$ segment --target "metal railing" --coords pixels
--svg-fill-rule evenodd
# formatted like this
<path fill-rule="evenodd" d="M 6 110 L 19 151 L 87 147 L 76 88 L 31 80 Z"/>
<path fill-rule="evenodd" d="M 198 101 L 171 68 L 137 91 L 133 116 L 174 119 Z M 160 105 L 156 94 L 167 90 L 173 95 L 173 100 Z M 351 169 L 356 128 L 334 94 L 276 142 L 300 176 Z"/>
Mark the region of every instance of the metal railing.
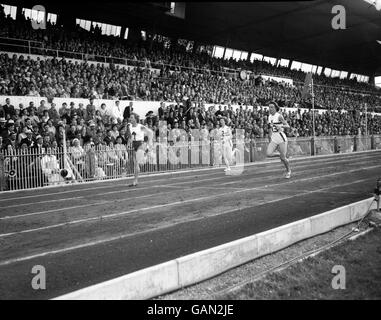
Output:
<path fill-rule="evenodd" d="M 16 44 L 9 40 L 18 40 L 22 42 L 21 39 L 4 38 L 0 37 L 0 46 L 0 50 L 4 51 L 38 55 L 62 58 L 85 60 L 103 63 L 109 63 L 120 64 L 133 67 L 143 67 L 160 69 L 163 67 L 167 67 L 173 71 L 186 71 L 209 72 L 212 74 L 237 75 L 240 70 L 236 70 L 227 68 L 223 68 L 226 71 L 208 69 L 208 68 L 189 67 L 182 65 L 174 65 L 166 63 L 160 61 L 140 60 L 128 58 L 111 56 L 100 55 L 89 53 L 62 50 L 44 47 L 42 42 L 25 40 L 23 44 Z M 42 44 L 38 47 L 31 45 L 32 42 Z"/>
<path fill-rule="evenodd" d="M 130 147 L 123 145 L 116 145 L 112 147 L 87 145 L 83 147 L 71 147 L 67 148 L 43 149 L 29 148 L 25 149 L 7 150 L 0 152 L 0 191 L 11 190 L 18 190 L 91 181 L 97 181 L 129 177 L 134 174 L 134 156 L 133 151 Z M 224 164 L 222 142 L 211 140 L 167 142 L 156 142 L 151 145 L 145 144 L 138 150 L 136 157 L 141 174 L 172 171 L 179 171 L 184 169 L 223 166 Z M 303 156 L 308 156 L 339 153 L 348 153 L 357 151 L 381 149 L 381 135 L 374 136 L 348 137 L 288 138 L 288 156 L 293 158 Z M 236 161 L 239 156 L 241 164 L 256 162 L 266 160 L 267 139 L 243 139 L 234 141 L 233 146 L 237 148 Z"/>
<path fill-rule="evenodd" d="M 209 72 L 212 74 L 221 74 L 233 76 L 237 76 L 241 68 L 233 69 L 220 66 L 225 71 L 205 68 L 190 67 L 182 65 L 173 65 L 159 61 L 154 61 L 156 62 L 141 60 L 120 57 L 100 55 L 80 52 L 62 50 L 44 47 L 44 43 L 39 41 L 0 37 L 0 50 L 8 51 L 6 49 L 20 53 L 24 53 L 61 58 L 68 58 L 82 60 L 87 60 L 96 62 L 122 64 L 123 65 L 135 67 L 139 66 L 142 67 L 158 68 L 167 67 L 171 70 L 187 71 L 186 70 L 201 72 Z M 351 93 L 358 94 L 377 95 L 381 97 L 381 93 L 369 91 L 354 89 L 342 84 L 333 86 L 320 84 L 314 84 L 318 87 L 336 88 Z M 266 70 L 258 74 L 266 74 L 274 76 L 283 77 L 275 71 L 270 71 Z M 305 82 L 298 80 L 293 80 L 294 83 L 302 84 Z M 249 68 L 245 68 L 250 72 L 259 73 Z M 33 43 L 37 43 L 41 46 L 38 47 L 31 45 Z M 14 44 L 15 41 L 21 42 L 23 44 Z"/>

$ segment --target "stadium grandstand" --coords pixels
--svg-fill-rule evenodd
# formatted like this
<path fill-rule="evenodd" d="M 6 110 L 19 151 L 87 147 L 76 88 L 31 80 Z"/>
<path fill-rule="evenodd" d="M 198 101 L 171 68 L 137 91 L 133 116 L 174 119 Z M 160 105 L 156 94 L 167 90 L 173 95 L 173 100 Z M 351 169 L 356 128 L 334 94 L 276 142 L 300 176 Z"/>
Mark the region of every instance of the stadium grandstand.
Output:
<path fill-rule="evenodd" d="M 272 42 L 280 49 L 275 58 L 264 54 L 274 52 L 274 46 L 264 46 L 266 39 L 254 30 L 259 26 L 273 33 L 278 29 L 270 27 L 275 16 L 285 23 L 290 23 L 289 9 L 296 4 L 258 4 L 261 17 L 276 14 L 257 23 L 236 21 L 230 17 L 230 27 L 213 20 L 209 41 L 181 39 L 170 30 L 164 36 L 165 26 L 169 21 L 194 38 L 200 25 L 198 5 L 189 3 L 187 7 L 187 18 L 175 16 L 180 12 L 184 16 L 184 8 L 171 3 L 166 5 L 126 4 L 125 11 L 132 6 L 134 14 L 158 16 L 154 27 L 142 18 L 142 30 L 136 27 L 136 16 L 126 17 L 132 26 L 112 24 L 88 20 L 92 13 L 79 5 L 76 10 L 81 18 L 73 18 L 60 4 L 49 5 L 46 13 L 21 6 L 2 5 L 0 39 L 0 94 L 2 98 L 0 109 L 1 149 L 10 153 L 37 147 L 63 149 L 64 141 L 61 132 L 63 125 L 67 137 L 65 145 L 71 150 L 74 139 L 78 139 L 80 159 L 84 157 L 91 144 L 104 153 L 107 148 L 124 150 L 128 144 L 127 121 L 133 109 L 140 117 L 140 121 L 148 126 L 159 137 L 159 121 L 167 121 L 168 133 L 180 130 L 188 134 L 186 140 L 190 139 L 192 129 L 207 130 L 213 137 L 213 132 L 219 129 L 219 117 L 224 116 L 232 129 L 244 129 L 247 144 L 256 139 L 266 139 L 269 134 L 266 105 L 270 101 L 276 101 L 283 111 L 283 115 L 290 124 L 289 137 L 353 136 L 381 134 L 381 91 L 375 85 L 377 69 L 370 70 L 369 60 L 380 60 L 372 52 L 380 52 L 378 47 L 366 53 L 361 49 L 361 59 L 366 76 L 359 73 L 357 55 L 350 53 L 333 61 L 334 53 L 330 49 L 325 53 L 323 37 L 328 44 L 336 31 L 321 25 L 320 18 L 313 22 L 320 29 L 315 41 L 319 43 L 319 49 L 311 47 L 307 62 L 299 62 L 279 53 L 290 54 L 290 38 L 295 43 L 293 54 L 302 56 L 311 41 L 308 33 L 295 40 L 293 34 L 279 35 Z M 242 3 L 235 5 L 227 4 L 203 4 L 203 14 L 212 13 L 223 18 L 233 9 L 239 17 L 252 5 Z M 310 97 L 301 94 L 305 76 L 309 72 L 313 73 L 315 92 L 314 107 L 319 110 L 313 124 Z M 113 178 L 126 171 L 127 154 L 104 164 L 100 174 L 105 178 L 105 164 L 121 163 L 119 170 L 111 170 Z M 320 10 L 328 4 L 322 0 L 312 4 L 298 4 L 297 9 L 310 17 L 311 10 Z M 226 28 L 226 47 L 211 44 L 221 42 L 221 28 Z M 262 52 L 251 52 L 249 39 L 259 48 L 263 46 Z M 350 47 L 352 52 L 357 44 L 353 38 L 342 44 Z M 345 58 L 347 69 L 335 69 Z M 45 26 L 36 30 L 32 25 L 33 20 Z M 95 178 L 81 167 L 82 175 Z M 375 41 L 361 46 L 377 46 Z M 368 23 L 360 27 L 373 30 Z M 157 29 L 157 33 L 150 32 L 148 27 Z M 320 49 L 318 65 L 315 55 Z M 118 4 L 110 5 L 110 10 L 115 9 Z M 333 65 L 322 65 L 323 60 Z M 356 28 L 355 37 L 361 37 Z M 237 32 L 241 37 L 232 37 Z M 142 101 L 149 101 L 144 107 Z M 365 4 L 363 10 L 369 10 Z"/>
<path fill-rule="evenodd" d="M 113 1 L 88 3 L 71 1 L 51 2 L 39 1 L 37 8 L 24 1 L 4 1 L 0 6 L 0 198 L 6 194 L 4 212 L 16 204 L 6 202 L 12 192 L 32 192 L 50 187 L 74 188 L 81 182 L 111 183 L 116 180 L 130 179 L 140 173 L 145 177 L 168 171 L 176 175 L 191 170 L 208 170 L 224 167 L 228 158 L 224 152 L 225 124 L 231 131 L 233 154 L 232 165 L 261 163 L 269 157 L 268 146 L 274 131 L 270 104 L 279 107 L 279 116 L 287 125 L 283 131 L 288 140 L 287 158 L 295 159 L 313 156 L 337 156 L 347 153 L 374 151 L 368 161 L 377 161 L 376 150 L 381 149 L 381 12 L 374 0 L 321 0 L 301 2 L 229 2 L 223 3 L 161 2 L 133 3 Z M 332 27 L 334 5 L 346 8 L 345 28 L 338 30 Z M 131 124 L 131 117 L 148 132 L 141 141 L 143 148 L 137 149 L 135 142 L 139 135 Z M 79 288 L 61 286 L 59 290 L 42 296 L 50 298 Z M 24 231 L 3 227 L 1 237 L 7 238 Z M 12 254 L 0 266 L 8 266 L 17 257 Z M 0 289 L 0 293 L 13 297 L 18 295 Z M 0 223 L 9 219 L 8 215 L 0 218 Z"/>

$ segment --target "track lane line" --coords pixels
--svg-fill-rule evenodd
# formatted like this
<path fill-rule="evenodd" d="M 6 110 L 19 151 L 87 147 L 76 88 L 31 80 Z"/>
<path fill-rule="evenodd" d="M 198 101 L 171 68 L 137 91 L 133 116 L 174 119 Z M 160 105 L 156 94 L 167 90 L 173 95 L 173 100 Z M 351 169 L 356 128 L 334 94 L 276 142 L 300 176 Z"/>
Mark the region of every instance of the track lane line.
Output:
<path fill-rule="evenodd" d="M 81 244 L 60 249 L 46 251 L 41 253 L 36 254 L 18 258 L 10 259 L 4 261 L 0 261 L 0 267 L 16 263 L 30 260 L 43 257 L 50 255 L 58 254 L 98 245 L 118 240 L 122 240 L 126 238 L 148 233 L 153 231 L 160 230 L 175 226 L 182 223 L 186 223 L 199 220 L 206 217 L 198 218 L 191 219 L 184 221 L 180 221 L 176 223 L 162 226 L 152 229 L 137 232 L 132 234 L 130 233 L 111 237 L 104 239 L 88 242 Z M 241 207 L 238 209 L 229 210 L 221 212 L 220 213 L 208 216 L 209 217 L 220 215 L 256 207 L 289 199 L 315 193 L 333 188 L 362 182 L 367 181 L 374 178 L 368 178 L 364 179 L 361 179 L 344 184 L 341 184 L 329 187 L 322 188 L 318 190 L 313 191 L 309 191 L 299 194 L 284 197 L 277 199 L 266 201 L 253 206 L 253 205 Z"/>
<path fill-rule="evenodd" d="M 86 208 L 94 206 L 103 205 L 116 202 L 118 203 L 135 199 L 145 198 L 151 196 L 152 194 L 144 196 L 136 196 L 124 199 L 105 200 L 98 202 L 66 207 L 34 212 L 26 213 L 27 214 L 9 215 L 0 217 L 0 221 L 24 217 L 40 215 L 51 213 L 55 213 L 75 209 Z M 278 176 L 256 177 L 250 178 L 250 175 L 245 175 L 245 182 L 247 181 L 254 182 L 259 181 L 270 180 L 279 178 Z M 296 175 L 301 175 L 307 172 L 312 174 L 315 173 L 311 170 L 325 170 L 334 168 L 337 166 L 329 166 L 331 167 L 308 169 L 296 171 Z M 151 186 L 141 188 L 116 191 L 115 193 L 123 193 L 151 189 Z M 214 178 L 210 179 L 203 179 L 195 181 L 186 181 L 181 183 L 182 185 L 192 183 L 196 183 L 214 180 L 216 179 Z M 155 185 L 155 189 L 156 188 L 160 187 L 165 188 L 169 187 L 178 189 L 178 183 L 173 184 L 161 185 Z M 216 186 L 234 184 L 242 180 L 236 180 L 226 183 L 220 183 Z M 153 195 L 159 195 L 168 193 L 170 192 L 158 192 Z M 196 188 L 192 187 L 188 188 L 180 189 L 185 191 L 191 189 Z M 209 189 L 211 189 L 215 186 L 211 185 L 210 184 Z M 241 176 L 231 176 L 234 178 L 238 178 Z M 258 174 L 257 172 L 253 172 L 250 174 Z M 226 175 L 220 178 L 225 179 Z M 294 179 L 291 181 L 299 181 Z M 351 166 L 356 165 L 352 163 Z M 238 189 L 245 189 L 242 187 Z M 269 173 L 267 172 L 260 172 L 263 173 Z M 346 170 L 341 172 L 347 172 Z M 104 194 L 110 194 L 109 192 Z M 103 193 L 98 195 L 104 195 Z M 269 170 L 272 172 L 273 170 Z M 279 170 L 275 170 L 276 172 Z M 197 188 L 200 186 L 195 187 Z"/>
<path fill-rule="evenodd" d="M 75 220 L 69 221 L 64 223 L 60 223 L 32 229 L 27 229 L 19 231 L 1 234 L 0 233 L 0 238 L 3 238 L 20 234 L 35 232 L 52 229 L 60 227 L 85 223 L 98 220 L 99 221 L 112 218 L 129 215 L 132 213 L 147 211 L 154 209 L 176 206 L 177 205 L 184 205 L 185 203 L 189 203 L 211 199 L 217 198 L 222 196 L 251 191 L 257 190 L 259 188 L 263 188 L 264 186 L 260 186 L 262 187 L 257 187 L 228 192 L 216 195 L 196 198 L 159 205 L 152 206 L 116 213 L 94 217 Z M 265 186 L 266 187 L 276 186 L 299 182 L 312 180 L 343 174 L 347 174 L 353 172 L 381 167 L 381 164 L 376 166 L 364 167 L 360 169 L 355 169 L 348 171 L 342 172 L 338 172 L 330 174 L 313 177 L 303 178 L 298 180 L 290 181 L 274 184 L 270 184 Z M 315 191 L 310 191 L 304 194 L 310 193 Z"/>
<path fill-rule="evenodd" d="M 291 164 L 296 162 L 301 163 L 315 162 L 313 163 L 327 162 L 326 158 L 333 159 L 329 162 L 334 162 L 337 157 L 336 161 L 342 159 L 344 161 L 349 161 L 358 158 L 358 160 L 369 159 L 369 156 L 376 158 L 381 150 L 375 150 L 371 151 L 367 151 L 349 154 L 344 154 L 324 155 L 315 157 L 297 158 L 291 159 Z M 76 187 L 84 184 L 76 183 L 73 185 L 55 186 L 54 188 L 65 187 L 69 188 L 72 187 L 72 189 L 68 190 L 51 193 L 45 193 L 33 195 L 21 195 L 17 197 L 0 199 L 0 202 L 7 201 L 29 198 L 42 197 L 46 196 L 87 191 L 127 186 L 127 183 L 120 184 L 116 184 L 87 188 L 73 189 Z M 166 174 L 178 175 L 180 176 L 147 180 L 150 182 L 155 182 L 172 180 L 174 179 L 195 178 L 195 175 L 186 175 L 183 173 L 197 173 L 204 176 L 215 175 L 221 174 L 220 172 L 216 172 L 204 174 L 203 172 L 208 171 L 221 170 L 225 167 L 222 166 L 217 168 L 213 168 L 197 169 L 189 171 L 184 171 L 165 173 Z M 280 162 L 276 160 L 269 161 L 248 163 L 244 165 L 248 172 L 253 167 L 257 167 L 261 165 L 265 165 L 270 163 L 278 166 L 282 166 Z M 15 193 L 20 192 L 47 191 L 53 188 L 44 188 L 10 191 Z M 141 180 L 152 178 L 160 175 L 160 173 L 156 174 L 141 175 Z M 133 177 L 129 177 L 127 178 L 119 178 L 113 181 L 123 181 L 133 179 Z M 85 182 L 88 183 L 105 183 L 105 181 L 97 181 L 95 182 Z M 368 156 L 364 154 L 369 153 Z"/>
<path fill-rule="evenodd" d="M 138 190 L 148 190 L 153 188 L 168 187 L 176 188 L 177 185 L 183 185 L 189 183 L 193 183 L 223 179 L 230 176 L 219 176 L 222 174 L 218 173 L 219 177 L 206 179 L 199 179 L 196 181 L 182 181 L 182 182 L 163 185 L 155 185 L 131 189 L 121 190 L 112 191 L 108 192 L 91 194 L 87 197 L 102 196 L 108 194 L 127 193 L 132 192 Z M 36 202 L 23 203 L 14 205 L 4 206 L 0 206 L 0 209 L 4 209 L 17 207 L 26 206 L 37 204 L 52 203 L 50 202 L 69 200 L 76 199 L 84 199 L 88 196 L 86 195 L 79 197 L 63 198 L 55 200 L 48 200 Z M 261 174 L 275 172 L 279 170 L 271 168 L 258 172 L 254 172 L 251 170 L 243 176 L 246 178 L 253 174 Z M 351 161 L 347 159 L 343 159 L 338 161 L 330 161 L 325 164 L 330 163 L 334 164 Z M 299 168 L 304 167 L 309 167 L 319 165 L 315 163 L 307 163 L 305 164 L 301 164 Z M 236 183 L 236 180 L 220 184 L 223 185 L 227 185 L 231 184 Z M 240 176 L 231 176 L 233 179 Z M 301 172 L 300 170 L 296 172 Z M 101 204 L 106 204 L 102 202 Z M 92 205 L 99 204 L 96 203 Z M 71 209 L 74 207 L 70 207 Z M 353 165 L 353 163 L 350 164 Z"/>

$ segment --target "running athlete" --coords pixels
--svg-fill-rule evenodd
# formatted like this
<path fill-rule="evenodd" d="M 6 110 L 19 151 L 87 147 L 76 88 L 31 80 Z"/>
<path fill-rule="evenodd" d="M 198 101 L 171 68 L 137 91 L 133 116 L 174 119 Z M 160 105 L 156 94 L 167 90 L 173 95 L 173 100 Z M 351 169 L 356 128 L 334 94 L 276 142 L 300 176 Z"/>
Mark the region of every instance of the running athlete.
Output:
<path fill-rule="evenodd" d="M 283 117 L 279 112 L 279 106 L 274 102 L 269 103 L 269 110 L 270 114 L 268 120 L 270 137 L 270 142 L 267 149 L 267 157 L 277 157 L 279 156 L 286 169 L 285 178 L 289 179 L 291 176 L 291 171 L 290 167 L 289 162 L 286 156 L 287 152 L 287 138 L 284 132 L 284 128 L 289 128 L 288 124 Z M 279 149 L 279 154 L 274 153 L 276 149 Z"/>
<path fill-rule="evenodd" d="M 145 126 L 138 123 L 136 117 L 135 119 L 135 115 L 131 115 L 129 119 L 130 121 L 127 126 L 128 134 L 132 142 L 133 151 L 134 173 L 134 180 L 132 184 L 132 186 L 137 186 L 138 182 L 138 176 L 140 171 L 139 164 L 137 158 L 137 154 L 138 150 L 142 147 L 144 140 L 144 136 L 147 135 L 150 139 L 150 130 L 146 127 Z"/>
<path fill-rule="evenodd" d="M 233 145 L 232 140 L 232 135 L 231 128 L 225 124 L 225 119 L 221 117 L 220 122 L 221 127 L 219 129 L 219 134 L 221 138 L 222 144 L 222 153 L 226 167 L 224 171 L 228 173 L 231 171 L 230 164 L 232 164 L 232 149 Z"/>

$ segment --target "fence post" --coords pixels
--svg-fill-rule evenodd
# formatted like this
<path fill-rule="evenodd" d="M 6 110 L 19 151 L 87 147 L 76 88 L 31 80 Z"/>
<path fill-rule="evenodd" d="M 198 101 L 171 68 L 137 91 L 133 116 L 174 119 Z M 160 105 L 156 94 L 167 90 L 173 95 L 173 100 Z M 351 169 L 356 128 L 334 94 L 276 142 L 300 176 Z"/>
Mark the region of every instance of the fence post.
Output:
<path fill-rule="evenodd" d="M 253 162 L 252 159 L 252 139 L 250 139 L 249 146 L 249 161 L 250 163 Z"/>
<path fill-rule="evenodd" d="M 255 154 L 256 150 L 255 145 L 256 147 L 255 139 L 255 138 L 251 140 L 250 146 L 250 150 L 251 162 L 255 162 Z"/>
<path fill-rule="evenodd" d="M 356 152 L 357 150 L 357 137 L 355 134 L 354 139 L 354 144 L 353 151 Z"/>
<path fill-rule="evenodd" d="M 373 133 L 371 136 L 371 150 L 374 150 L 375 148 L 375 141 Z"/>
<path fill-rule="evenodd" d="M 209 139 L 210 149 L 210 166 L 213 166 L 214 162 L 213 160 L 214 160 L 213 142 L 213 138 L 211 138 Z"/>
<path fill-rule="evenodd" d="M 156 159 L 157 167 L 157 171 L 160 171 L 160 163 L 159 159 L 160 157 L 159 153 L 160 151 L 159 144 L 157 144 L 156 147 Z"/>
<path fill-rule="evenodd" d="M 311 139 L 311 156 L 314 156 L 315 154 L 315 140 L 313 136 Z"/>
<path fill-rule="evenodd" d="M 29 54 L 31 54 L 31 50 L 30 41 L 28 41 L 28 50 Z"/>
<path fill-rule="evenodd" d="M 333 140 L 335 141 L 333 141 L 334 143 L 334 153 L 340 153 L 340 152 L 339 148 L 338 143 L 336 135 Z"/>
<path fill-rule="evenodd" d="M 202 155 L 203 157 L 202 148 L 202 142 L 200 137 L 199 139 L 199 159 L 200 167 L 203 167 L 203 160 Z"/>
<path fill-rule="evenodd" d="M 5 189 L 6 183 L 5 178 L 4 161 L 4 156 L 1 152 L 0 155 L 0 191 L 4 191 Z"/>

